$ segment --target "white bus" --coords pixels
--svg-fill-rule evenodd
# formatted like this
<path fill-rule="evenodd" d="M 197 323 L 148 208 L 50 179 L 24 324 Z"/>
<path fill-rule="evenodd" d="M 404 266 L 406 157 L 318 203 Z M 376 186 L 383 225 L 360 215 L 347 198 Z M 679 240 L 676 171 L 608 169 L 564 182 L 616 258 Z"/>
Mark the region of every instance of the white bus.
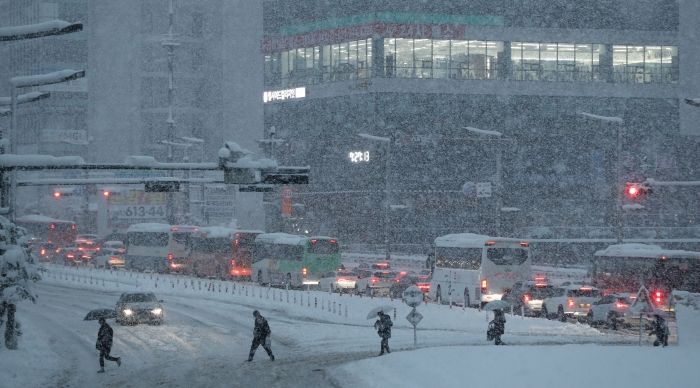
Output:
<path fill-rule="evenodd" d="M 529 243 L 519 239 L 496 237 L 468 233 L 440 236 L 435 239 L 435 253 L 428 261 L 433 270 L 429 293 L 430 298 L 441 303 L 449 303 L 464 304 L 468 306 L 479 306 L 494 300 L 500 300 L 504 292 L 509 289 L 518 281 L 524 281 L 530 279 L 531 263 Z"/>
<path fill-rule="evenodd" d="M 198 231 L 198 227 L 192 226 L 172 226 L 168 224 L 154 223 L 132 224 L 127 230 L 127 239 L 126 268 L 138 270 L 151 270 L 157 272 L 179 272 L 189 254 L 189 238 Z"/>

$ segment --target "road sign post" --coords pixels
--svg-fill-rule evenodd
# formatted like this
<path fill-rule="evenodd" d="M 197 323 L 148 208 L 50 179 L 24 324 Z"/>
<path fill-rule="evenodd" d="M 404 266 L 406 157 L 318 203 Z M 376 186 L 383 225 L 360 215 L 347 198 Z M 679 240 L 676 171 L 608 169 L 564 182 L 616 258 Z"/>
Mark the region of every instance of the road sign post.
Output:
<path fill-rule="evenodd" d="M 416 286 L 411 286 L 406 289 L 403 293 L 403 297 L 405 302 L 408 306 L 412 308 L 411 312 L 405 317 L 412 325 L 414 329 L 414 348 L 418 347 L 417 346 L 417 324 L 421 321 L 423 317 L 420 313 L 416 311 L 416 307 L 420 305 L 423 302 L 424 296 L 421 290 Z"/>

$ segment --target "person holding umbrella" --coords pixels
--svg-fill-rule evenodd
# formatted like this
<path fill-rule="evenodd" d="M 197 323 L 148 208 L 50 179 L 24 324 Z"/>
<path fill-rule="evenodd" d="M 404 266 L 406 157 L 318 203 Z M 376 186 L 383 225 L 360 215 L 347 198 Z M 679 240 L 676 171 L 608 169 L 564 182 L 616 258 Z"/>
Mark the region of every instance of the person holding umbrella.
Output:
<path fill-rule="evenodd" d="M 492 335 L 495 340 L 495 345 L 502 345 L 501 336 L 505 331 L 505 324 L 506 322 L 505 315 L 502 309 L 494 309 L 494 319 L 490 323 L 490 330 L 492 330 Z"/>
<path fill-rule="evenodd" d="M 377 330 L 378 334 L 382 339 L 380 344 L 381 350 L 379 356 L 383 355 L 385 351 L 390 354 L 390 351 L 388 341 L 391 336 L 391 328 L 393 324 L 389 315 L 385 313 L 380 309 L 377 313 L 378 318 L 374 325 L 375 329 Z"/>
<path fill-rule="evenodd" d="M 100 330 L 99 328 L 96 344 L 96 349 L 100 352 L 99 357 L 100 369 L 97 373 L 104 373 L 104 359 L 116 362 L 119 367 L 121 364 L 121 357 L 114 357 L 110 356 L 113 339 L 113 329 L 106 323 L 106 319 L 103 317 L 99 317 Z"/>

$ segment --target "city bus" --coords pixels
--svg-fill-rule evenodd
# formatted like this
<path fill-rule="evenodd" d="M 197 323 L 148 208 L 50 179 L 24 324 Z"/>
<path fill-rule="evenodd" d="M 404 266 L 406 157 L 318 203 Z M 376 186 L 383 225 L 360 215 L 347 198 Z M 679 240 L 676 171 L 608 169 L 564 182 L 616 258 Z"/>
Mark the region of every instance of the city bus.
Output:
<path fill-rule="evenodd" d="M 126 268 L 141 270 L 150 270 L 158 272 L 183 272 L 187 264 L 191 246 L 190 241 L 191 236 L 198 231 L 199 227 L 183 225 L 172 226 L 168 224 L 154 223 L 141 223 L 131 225 L 127 230 L 127 239 Z"/>
<path fill-rule="evenodd" d="M 429 297 L 439 303 L 454 303 L 469 306 L 479 306 L 495 300 L 500 300 L 504 292 L 512 288 L 516 282 L 528 280 L 531 275 L 531 259 L 528 241 L 513 238 L 493 237 L 469 233 L 441 235 L 434 240 L 435 250 L 428 263 L 432 269 L 432 275 L 429 292 Z"/>
<path fill-rule="evenodd" d="M 197 276 L 221 278 L 244 279 L 250 279 L 253 246 L 256 236 L 264 232 L 257 230 L 238 230 L 220 227 L 204 227 L 189 238 L 191 246 L 188 265 L 191 269 L 191 273 Z"/>
<path fill-rule="evenodd" d="M 74 221 L 61 220 L 41 215 L 26 215 L 16 219 L 15 223 L 20 226 L 26 229 L 30 235 L 40 239 L 44 242 L 53 244 L 57 247 L 66 247 L 74 244 L 77 236 L 77 225 Z"/>
<path fill-rule="evenodd" d="M 337 239 L 332 237 L 318 236 L 309 237 L 282 233 L 264 233 L 258 235 L 255 240 L 252 269 L 254 280 L 261 284 L 277 285 L 294 287 L 318 285 L 320 278 L 327 273 L 335 271 L 340 267 L 341 261 L 339 243 Z"/>
<path fill-rule="evenodd" d="M 671 309 L 671 294 L 673 290 L 700 292 L 700 252 L 665 249 L 657 245 L 634 243 L 612 245 L 595 253 L 591 269 L 591 277 L 593 285 L 602 291 L 604 295 L 623 293 L 635 294 L 644 286 L 649 292 L 649 296 L 654 307 L 662 309 Z"/>

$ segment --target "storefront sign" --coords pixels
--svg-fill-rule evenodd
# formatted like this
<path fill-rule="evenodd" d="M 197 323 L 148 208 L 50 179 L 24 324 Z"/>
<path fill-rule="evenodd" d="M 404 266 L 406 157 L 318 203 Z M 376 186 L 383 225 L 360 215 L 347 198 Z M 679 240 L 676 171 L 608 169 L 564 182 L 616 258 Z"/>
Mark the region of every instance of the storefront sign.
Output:
<path fill-rule="evenodd" d="M 280 90 L 272 91 L 265 91 L 263 94 L 263 102 L 265 103 L 277 101 L 281 101 L 291 99 L 295 99 L 304 98 L 306 95 L 306 91 L 305 87 L 299 87 L 297 88 Z"/>

